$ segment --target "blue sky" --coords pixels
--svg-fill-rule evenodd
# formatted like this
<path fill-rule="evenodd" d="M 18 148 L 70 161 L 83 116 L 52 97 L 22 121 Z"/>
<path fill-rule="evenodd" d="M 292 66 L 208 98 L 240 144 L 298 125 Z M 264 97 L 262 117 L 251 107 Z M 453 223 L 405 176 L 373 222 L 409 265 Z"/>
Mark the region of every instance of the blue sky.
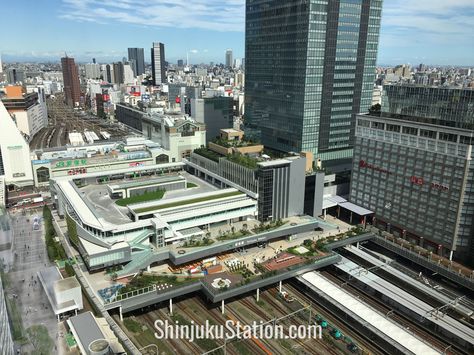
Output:
<path fill-rule="evenodd" d="M 58 60 L 65 52 L 81 61 L 90 61 L 93 56 L 100 62 L 110 62 L 126 56 L 127 47 L 145 47 L 145 59 L 149 62 L 149 49 L 153 40 L 165 43 L 167 61 L 174 62 L 180 58 L 185 59 L 188 51 L 191 63 L 213 62 L 223 62 L 226 48 L 233 48 L 235 57 L 244 57 L 244 38 L 245 0 L 27 0 L 6 1 L 2 6 L 2 29 L 0 33 L 0 52 L 4 61 L 21 60 Z M 474 65 L 474 0 L 385 0 L 384 5 L 378 64 L 421 63 L 447 65 Z"/>

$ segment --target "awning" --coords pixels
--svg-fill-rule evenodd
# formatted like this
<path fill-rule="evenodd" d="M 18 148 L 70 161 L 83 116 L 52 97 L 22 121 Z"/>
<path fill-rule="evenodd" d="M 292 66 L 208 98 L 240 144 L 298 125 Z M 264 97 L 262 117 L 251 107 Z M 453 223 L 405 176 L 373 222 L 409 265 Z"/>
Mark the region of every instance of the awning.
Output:
<path fill-rule="evenodd" d="M 340 196 L 335 196 L 329 195 L 323 197 L 323 204 L 322 209 L 325 209 L 337 206 L 338 205 L 341 203 L 347 202 L 348 201 Z"/>
<path fill-rule="evenodd" d="M 374 212 L 354 204 L 350 202 L 342 202 L 344 203 L 339 203 L 339 206 L 348 210 L 361 216 L 369 215 L 374 213 Z"/>

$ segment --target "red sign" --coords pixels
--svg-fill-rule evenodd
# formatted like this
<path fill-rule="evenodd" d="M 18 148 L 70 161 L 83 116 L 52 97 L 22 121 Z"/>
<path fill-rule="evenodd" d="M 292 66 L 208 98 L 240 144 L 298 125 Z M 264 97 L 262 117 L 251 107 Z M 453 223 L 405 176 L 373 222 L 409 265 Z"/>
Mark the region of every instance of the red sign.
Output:
<path fill-rule="evenodd" d="M 450 189 L 449 188 L 448 186 L 437 183 L 433 183 L 435 182 L 431 183 L 431 187 L 434 189 L 446 191 Z"/>
<path fill-rule="evenodd" d="M 181 102 L 180 97 L 176 97 L 175 99 L 175 103 L 180 103 Z"/>
<path fill-rule="evenodd" d="M 391 174 L 389 171 L 380 167 L 370 164 L 363 160 L 360 160 L 359 163 L 359 167 L 363 168 L 367 168 L 373 170 L 378 171 L 382 173 Z"/>
<path fill-rule="evenodd" d="M 104 102 L 106 102 L 110 100 L 110 96 L 108 94 L 104 94 L 103 96 L 102 94 L 102 98 Z"/>
<path fill-rule="evenodd" d="M 132 162 L 134 163 L 129 163 L 129 167 L 134 167 L 141 166 L 145 165 L 141 162 Z"/>
<path fill-rule="evenodd" d="M 76 169 L 71 169 L 68 171 L 68 175 L 74 175 L 83 174 L 87 172 L 87 169 L 85 168 L 74 168 Z"/>
<path fill-rule="evenodd" d="M 424 184 L 424 182 L 423 178 L 418 177 L 414 176 L 411 176 L 410 180 L 412 184 L 420 185 L 420 186 Z"/>

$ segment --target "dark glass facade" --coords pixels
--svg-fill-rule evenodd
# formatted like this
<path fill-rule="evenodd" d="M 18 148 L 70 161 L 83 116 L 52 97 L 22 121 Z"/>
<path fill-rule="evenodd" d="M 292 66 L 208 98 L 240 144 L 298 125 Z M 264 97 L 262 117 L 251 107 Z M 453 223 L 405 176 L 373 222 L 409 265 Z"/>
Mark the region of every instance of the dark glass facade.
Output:
<path fill-rule="evenodd" d="M 398 116 L 403 119 L 451 127 L 470 129 L 474 129 L 474 90 L 470 89 L 466 89 L 443 87 L 432 87 L 417 85 L 387 85 L 383 87 L 382 111 L 386 114 L 390 114 L 392 118 Z"/>
<path fill-rule="evenodd" d="M 133 67 L 134 73 L 136 76 L 141 75 L 145 73 L 144 51 L 144 49 L 142 48 L 128 48 L 128 59 L 133 62 Z"/>
<path fill-rule="evenodd" d="M 323 161 L 351 158 L 356 114 L 367 111 L 371 104 L 379 35 L 382 0 L 294 0 L 288 1 L 246 0 L 246 111 L 245 119 L 247 134 L 259 137 L 265 146 L 282 151 L 310 151 Z"/>

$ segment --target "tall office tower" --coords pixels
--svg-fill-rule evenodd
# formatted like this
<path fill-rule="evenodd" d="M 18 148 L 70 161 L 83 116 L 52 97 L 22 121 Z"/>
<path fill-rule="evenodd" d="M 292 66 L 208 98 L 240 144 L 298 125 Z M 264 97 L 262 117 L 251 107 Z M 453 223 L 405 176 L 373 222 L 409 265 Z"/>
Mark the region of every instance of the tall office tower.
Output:
<path fill-rule="evenodd" d="M 246 51 L 245 60 L 246 78 L 245 117 L 247 134 L 259 138 L 265 146 L 279 151 L 290 152 L 309 151 L 326 166 L 333 165 L 334 171 L 350 161 L 352 157 L 356 114 L 367 111 L 371 105 L 376 63 L 382 5 L 382 0 L 297 0 L 279 1 L 255 0 L 246 2 Z"/>
<path fill-rule="evenodd" d="M 25 74 L 24 70 L 12 68 L 10 68 L 6 70 L 7 80 L 9 84 L 24 83 L 25 81 Z"/>
<path fill-rule="evenodd" d="M 164 43 L 154 42 L 151 51 L 151 57 L 152 71 L 153 81 L 154 85 L 160 85 L 167 82 L 166 81 L 165 56 L 165 52 Z"/>
<path fill-rule="evenodd" d="M 108 63 L 105 67 L 105 71 L 104 80 L 105 80 L 109 83 L 112 83 L 113 79 L 113 66 L 112 66 L 109 64 Z"/>
<path fill-rule="evenodd" d="M 141 75 L 145 73 L 144 51 L 144 49 L 142 48 L 128 48 L 128 59 L 133 63 L 133 67 L 132 68 L 136 76 Z"/>
<path fill-rule="evenodd" d="M 225 66 L 228 67 L 232 67 L 233 65 L 233 53 L 232 49 L 227 49 L 225 55 Z"/>
<path fill-rule="evenodd" d="M 96 64 L 96 58 L 92 58 L 93 65 L 94 64 Z"/>
<path fill-rule="evenodd" d="M 75 64 L 74 58 L 71 58 L 66 56 L 66 57 L 61 58 L 61 62 L 62 68 L 65 97 L 67 105 L 72 107 L 79 106 L 81 94 L 80 89 L 80 85 L 78 71 L 77 67 Z"/>
<path fill-rule="evenodd" d="M 184 65 L 184 60 L 180 59 L 177 61 L 178 68 L 179 67 L 183 67 Z"/>
<path fill-rule="evenodd" d="M 118 84 L 123 84 L 124 82 L 124 64 L 121 62 L 115 62 L 117 63 L 113 63 L 113 83 Z"/>
<path fill-rule="evenodd" d="M 0 55 L 0 73 L 3 73 L 3 66 L 1 57 L 1 53 Z"/>

